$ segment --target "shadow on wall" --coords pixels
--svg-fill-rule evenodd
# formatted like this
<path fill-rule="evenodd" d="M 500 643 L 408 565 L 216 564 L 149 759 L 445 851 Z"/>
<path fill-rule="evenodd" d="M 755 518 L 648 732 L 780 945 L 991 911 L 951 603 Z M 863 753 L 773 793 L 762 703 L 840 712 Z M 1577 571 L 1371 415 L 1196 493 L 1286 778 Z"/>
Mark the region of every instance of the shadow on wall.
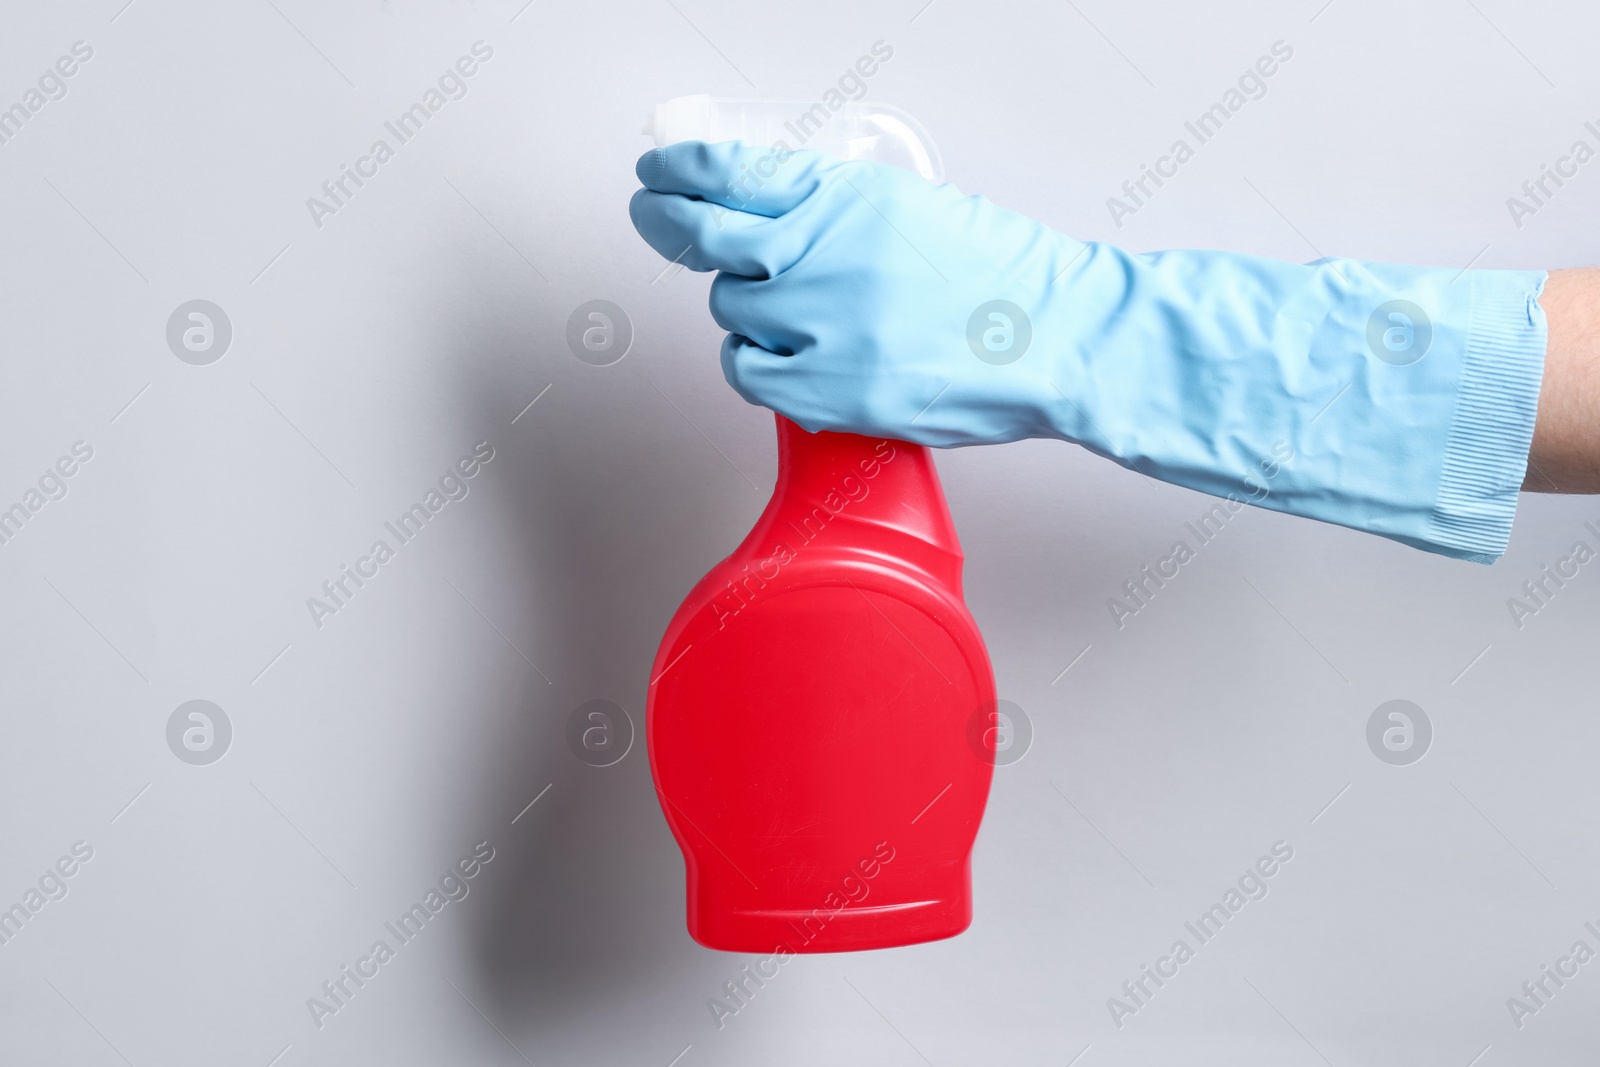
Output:
<path fill-rule="evenodd" d="M 492 568 L 514 587 L 496 593 L 517 612 L 500 625 L 522 645 L 551 681 L 509 654 L 502 692 L 514 707 L 464 709 L 481 732 L 483 778 L 474 784 L 475 821 L 496 846 L 495 874 L 472 918 L 472 955 L 479 989 L 493 991 L 484 1008 L 532 1058 L 593 1049 L 597 1010 L 614 1020 L 630 989 L 682 988 L 683 1008 L 662 1022 L 687 1042 L 704 1023 L 704 999 L 725 976 L 727 956 L 694 945 L 685 928 L 683 861 L 657 805 L 646 757 L 644 700 L 656 644 L 678 602 L 704 570 L 707 547 L 737 540 L 671 476 L 672 447 L 651 441 L 628 390 L 650 392 L 641 368 L 599 402 L 584 393 L 595 371 L 571 357 L 550 325 L 566 316 L 540 291 L 535 314 L 514 317 L 503 307 L 440 342 L 440 349 L 476 368 L 462 402 L 474 423 L 493 426 L 499 496 L 512 502 L 492 515 L 502 559 Z M 612 700 L 632 718 L 632 747 L 612 766 L 590 766 L 573 753 L 567 724 L 575 709 L 594 699 Z M 553 392 L 513 426 L 508 425 L 518 406 L 553 377 Z M 618 433 L 618 419 L 634 423 L 628 434 Z M 477 351 L 461 353 L 464 336 Z M 463 255 L 471 272 L 483 266 Z"/>

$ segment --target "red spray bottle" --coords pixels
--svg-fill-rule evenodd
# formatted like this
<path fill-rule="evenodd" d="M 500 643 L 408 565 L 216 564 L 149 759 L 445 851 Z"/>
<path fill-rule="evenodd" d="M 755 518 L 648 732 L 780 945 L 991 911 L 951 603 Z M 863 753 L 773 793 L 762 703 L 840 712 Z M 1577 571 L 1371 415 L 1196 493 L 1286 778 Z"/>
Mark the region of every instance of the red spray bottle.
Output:
<path fill-rule="evenodd" d="M 658 799 L 686 860 L 689 933 L 707 947 L 741 952 L 819 952 L 884 948 L 954 936 L 971 921 L 970 856 L 994 768 L 989 729 L 996 710 L 993 674 L 981 636 L 961 597 L 961 551 L 930 454 L 920 445 L 839 433 L 811 434 L 778 415 L 778 476 L 772 499 L 744 542 L 695 586 L 669 624 L 652 669 L 646 710 L 649 757 Z M 891 108 L 858 109 L 836 117 L 835 151 L 905 164 L 936 178 L 938 159 L 912 119 Z M 705 108 L 712 130 L 672 125 L 685 100 L 656 109 L 657 140 L 761 138 L 749 128 L 762 115 L 782 115 L 784 106 L 713 101 L 688 97 L 690 115 Z M 716 127 L 735 109 L 740 131 Z"/>

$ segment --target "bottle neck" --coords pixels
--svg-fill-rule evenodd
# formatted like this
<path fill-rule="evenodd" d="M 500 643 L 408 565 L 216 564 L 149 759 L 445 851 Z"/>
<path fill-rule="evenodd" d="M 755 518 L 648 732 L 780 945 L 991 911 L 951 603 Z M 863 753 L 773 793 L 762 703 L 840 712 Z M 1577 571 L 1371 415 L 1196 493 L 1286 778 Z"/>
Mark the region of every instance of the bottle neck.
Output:
<path fill-rule="evenodd" d="M 816 539 L 845 548 L 865 547 L 860 536 L 868 527 L 893 531 L 935 550 L 931 555 L 907 545 L 918 558 L 906 560 L 959 583 L 960 547 L 931 455 L 926 447 L 902 441 L 831 432 L 810 433 L 778 414 L 778 477 L 771 502 L 751 533 L 752 541 Z"/>

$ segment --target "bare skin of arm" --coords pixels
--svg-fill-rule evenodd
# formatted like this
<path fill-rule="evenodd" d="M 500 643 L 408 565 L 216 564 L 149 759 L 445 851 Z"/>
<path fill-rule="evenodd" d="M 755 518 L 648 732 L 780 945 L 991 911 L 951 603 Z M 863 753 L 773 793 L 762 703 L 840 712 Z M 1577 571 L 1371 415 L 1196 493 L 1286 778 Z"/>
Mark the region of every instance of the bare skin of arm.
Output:
<path fill-rule="evenodd" d="M 1548 322 L 1547 352 L 1533 439 L 1523 490 L 1531 492 L 1588 494 L 1600 493 L 1600 268 L 1551 271 L 1540 301 Z"/>

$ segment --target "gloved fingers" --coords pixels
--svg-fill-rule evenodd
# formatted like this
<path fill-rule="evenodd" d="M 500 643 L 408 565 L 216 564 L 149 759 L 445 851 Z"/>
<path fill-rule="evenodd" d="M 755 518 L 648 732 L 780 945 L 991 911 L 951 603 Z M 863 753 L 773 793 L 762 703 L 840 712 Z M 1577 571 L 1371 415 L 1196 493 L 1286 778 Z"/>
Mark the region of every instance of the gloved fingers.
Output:
<path fill-rule="evenodd" d="M 749 340 L 761 348 L 785 358 L 815 345 L 815 332 L 807 327 L 818 319 L 812 312 L 815 299 L 786 278 L 779 281 L 749 278 L 725 272 L 718 275 L 711 287 L 709 302 L 712 318 L 722 328 Z M 827 307 L 816 308 L 825 315 Z"/>
<path fill-rule="evenodd" d="M 637 231 L 661 256 L 697 271 L 719 270 L 751 278 L 771 278 L 791 266 L 805 251 L 811 237 L 804 227 L 778 219 L 728 209 L 708 201 L 645 189 L 637 191 L 630 203 L 630 215 Z"/>
<path fill-rule="evenodd" d="M 762 348 L 747 337 L 731 332 L 724 340 L 721 350 L 721 362 L 724 376 L 730 386 L 749 403 L 770 408 L 793 418 L 793 414 L 784 408 L 782 385 L 787 362 L 795 357 L 782 355 Z"/>
<path fill-rule="evenodd" d="M 789 151 L 734 141 L 711 144 L 691 141 L 648 150 L 636 163 L 636 172 L 642 184 L 652 192 L 677 194 L 711 202 L 727 208 L 775 218 L 794 208 L 819 186 L 827 172 L 840 165 L 840 161 L 811 150 Z"/>

